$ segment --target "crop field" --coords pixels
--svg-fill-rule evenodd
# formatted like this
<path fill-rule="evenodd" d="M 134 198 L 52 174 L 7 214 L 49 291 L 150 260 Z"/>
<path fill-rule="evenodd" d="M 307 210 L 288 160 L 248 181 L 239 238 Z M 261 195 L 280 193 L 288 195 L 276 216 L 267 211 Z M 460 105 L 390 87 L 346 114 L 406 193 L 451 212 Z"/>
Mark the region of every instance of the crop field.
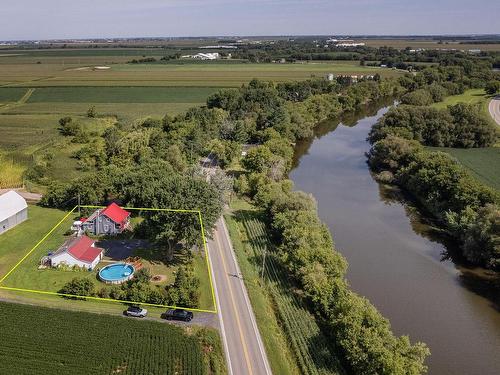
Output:
<path fill-rule="evenodd" d="M 360 41 L 365 43 L 367 46 L 378 47 L 386 46 L 401 49 L 408 47 L 415 49 L 421 48 L 428 49 L 446 49 L 450 50 L 453 49 L 460 50 L 479 49 L 483 51 L 500 51 L 500 43 L 495 44 L 481 43 L 476 44 L 470 43 L 466 43 L 462 44 L 457 41 L 444 41 L 441 45 L 438 40 L 432 40 L 414 39 L 408 38 L 410 39 L 365 39 Z"/>
<path fill-rule="evenodd" d="M 23 88 L 10 88 L 0 87 L 0 103 L 13 102 L 17 101 L 18 100 L 26 93 L 27 89 Z"/>
<path fill-rule="evenodd" d="M 3 113 L 11 115 L 11 119 L 15 119 L 17 115 L 45 116 L 56 115 L 57 119 L 66 116 L 83 116 L 90 106 L 94 106 L 99 115 L 110 116 L 117 116 L 119 120 L 130 124 L 136 120 L 148 117 L 156 117 L 160 118 L 167 114 L 172 115 L 176 115 L 185 111 L 190 108 L 199 106 L 204 103 L 76 103 L 54 102 L 40 102 L 38 103 L 26 103 L 4 111 Z"/>
<path fill-rule="evenodd" d="M 357 61 L 312 62 L 288 64 L 264 64 L 213 62 L 198 62 L 184 61 L 164 63 L 144 64 L 125 64 L 123 60 L 113 61 L 113 57 L 106 57 L 107 61 L 98 56 L 88 57 L 85 61 L 80 58 L 74 57 L 55 60 L 46 63 L 29 56 L 20 61 L 20 56 L 0 58 L 0 81 L 2 85 L 30 87 L 55 86 L 169 86 L 222 87 L 226 86 L 237 87 L 254 78 L 277 81 L 308 79 L 313 76 L 322 77 L 328 73 L 345 74 L 372 74 L 379 73 L 383 76 L 397 76 L 403 74 L 396 70 L 374 67 L 361 67 Z M 94 69 L 103 65 L 110 69 Z"/>
<path fill-rule="evenodd" d="M 291 350 L 302 374 L 342 374 L 343 370 L 335 355 L 335 349 L 329 341 L 321 332 L 314 317 L 304 307 L 304 303 L 293 290 L 293 286 L 287 277 L 285 272 L 280 266 L 273 251 L 271 243 L 268 237 L 264 223 L 260 220 L 256 211 L 238 210 L 231 216 L 225 216 L 233 230 L 232 238 L 242 236 L 244 247 L 244 254 L 237 254 L 247 258 L 259 275 L 262 271 L 263 254 L 266 254 L 266 266 L 264 272 L 266 281 L 265 288 L 273 303 L 275 312 L 279 318 L 280 325 L 284 332 Z M 278 348 L 269 347 L 269 338 L 263 337 L 268 352 L 278 351 Z M 240 233 L 234 233 L 235 229 Z M 252 288 L 247 284 L 248 289 Z M 261 332 L 265 332 L 261 327 Z"/>
<path fill-rule="evenodd" d="M 217 88 L 207 87 L 45 87 L 36 89 L 28 100 L 28 103 L 51 103 L 58 102 L 81 103 L 186 103 L 201 103 L 205 101 L 208 96 L 218 90 Z"/>
<path fill-rule="evenodd" d="M 140 321 L 111 316 L 78 312 L 71 312 L 24 305 L 0 302 L 0 330 L 2 337 L 0 344 L 0 374 L 76 374 L 180 374 L 195 375 L 208 373 L 201 344 L 195 336 L 186 334 L 181 328 L 172 325 L 149 321 Z"/>
<path fill-rule="evenodd" d="M 454 157 L 474 175 L 478 180 L 491 187 L 500 191 L 500 148 L 496 147 L 492 147 L 488 148 L 461 149 L 455 148 L 431 148 L 434 150 L 442 151 L 448 153 Z"/>

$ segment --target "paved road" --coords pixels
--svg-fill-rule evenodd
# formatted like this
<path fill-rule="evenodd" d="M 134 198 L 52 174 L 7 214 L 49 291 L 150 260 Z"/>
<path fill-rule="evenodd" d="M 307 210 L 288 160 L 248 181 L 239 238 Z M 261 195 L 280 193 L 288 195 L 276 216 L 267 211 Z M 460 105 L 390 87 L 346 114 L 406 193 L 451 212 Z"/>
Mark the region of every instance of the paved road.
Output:
<path fill-rule="evenodd" d="M 259 375 L 270 375 L 271 371 L 265 351 L 250 303 L 239 269 L 224 221 L 220 219 L 217 224 L 213 239 L 208 242 L 217 298 L 217 308 L 219 312 L 219 322 L 227 359 L 229 375 L 244 375 L 248 374 Z"/>
<path fill-rule="evenodd" d="M 490 114 L 499 126 L 500 124 L 500 96 L 497 96 L 491 100 L 489 104 L 489 110 Z"/>

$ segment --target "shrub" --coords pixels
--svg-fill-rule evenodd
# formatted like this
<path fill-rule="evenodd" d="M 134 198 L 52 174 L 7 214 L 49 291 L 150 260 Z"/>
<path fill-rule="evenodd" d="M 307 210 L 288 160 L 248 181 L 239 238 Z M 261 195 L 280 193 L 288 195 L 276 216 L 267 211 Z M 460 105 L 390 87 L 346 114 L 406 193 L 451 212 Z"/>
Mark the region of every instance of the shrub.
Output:
<path fill-rule="evenodd" d="M 95 287 L 94 283 L 90 280 L 86 278 L 74 278 L 69 282 L 62 287 L 59 291 L 59 293 L 72 295 L 79 296 L 95 296 Z"/>
<path fill-rule="evenodd" d="M 59 126 L 60 124 L 59 130 L 62 135 L 67 136 L 74 136 L 78 135 L 81 131 L 81 127 L 79 123 L 75 122 L 71 117 L 64 117 L 59 120 Z"/>
<path fill-rule="evenodd" d="M 97 116 L 97 114 L 95 106 L 91 106 L 87 111 L 87 117 L 92 118 L 98 117 Z"/>
<path fill-rule="evenodd" d="M 198 306 L 199 300 L 199 290 L 200 280 L 194 273 L 193 269 L 188 266 L 181 266 L 177 271 L 174 284 L 166 287 L 166 298 L 167 304 L 180 306 L 191 307 L 193 308 Z"/>

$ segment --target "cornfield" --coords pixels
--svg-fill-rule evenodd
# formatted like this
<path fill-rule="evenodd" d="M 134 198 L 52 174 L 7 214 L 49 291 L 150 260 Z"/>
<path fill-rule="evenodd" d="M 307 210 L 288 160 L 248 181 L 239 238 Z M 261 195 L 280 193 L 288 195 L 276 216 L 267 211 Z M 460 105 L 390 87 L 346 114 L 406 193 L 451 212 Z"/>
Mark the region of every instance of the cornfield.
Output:
<path fill-rule="evenodd" d="M 148 321 L 140 321 L 118 317 L 78 312 L 64 311 L 18 304 L 0 303 L 0 374 L 125 374 L 183 374 L 194 375 L 206 373 L 201 346 L 194 336 L 187 336 L 181 328 L 166 324 Z"/>
<path fill-rule="evenodd" d="M 245 218 L 240 221 L 246 233 L 249 242 L 254 253 L 255 265 L 261 273 L 264 254 L 266 254 L 264 275 L 266 280 L 266 286 L 275 304 L 276 310 L 297 361 L 302 374 L 321 375 L 342 374 L 343 370 L 335 355 L 335 349 L 321 331 L 313 315 L 307 311 L 302 300 L 295 292 L 285 270 L 281 267 L 276 255 L 272 250 L 272 245 L 268 237 L 264 223 L 254 218 L 242 216 Z"/>
<path fill-rule="evenodd" d="M 5 158 L 0 155 L 0 189 L 9 188 L 15 188 L 22 187 L 23 183 L 23 179 L 22 176 L 25 169 L 21 166 L 16 164 L 12 161 Z"/>

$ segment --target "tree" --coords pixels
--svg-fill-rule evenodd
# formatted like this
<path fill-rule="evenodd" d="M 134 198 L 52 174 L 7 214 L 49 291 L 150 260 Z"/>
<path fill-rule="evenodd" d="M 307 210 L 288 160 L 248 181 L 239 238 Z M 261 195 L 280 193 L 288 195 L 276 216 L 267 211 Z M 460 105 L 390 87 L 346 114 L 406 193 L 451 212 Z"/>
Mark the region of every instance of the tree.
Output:
<path fill-rule="evenodd" d="M 87 117 L 91 118 L 95 118 L 97 115 L 96 109 L 95 106 L 91 106 L 87 111 Z"/>
<path fill-rule="evenodd" d="M 433 103 L 433 99 L 431 95 L 427 90 L 423 89 L 419 89 L 412 92 L 406 94 L 401 98 L 401 102 L 404 104 L 414 105 L 419 106 L 427 106 Z"/>
<path fill-rule="evenodd" d="M 243 158 L 242 163 L 243 167 L 251 172 L 263 172 L 267 171 L 275 157 L 271 151 L 267 146 L 260 145 L 251 149 L 247 152 L 247 155 Z"/>
<path fill-rule="evenodd" d="M 485 87 L 485 92 L 489 95 L 494 95 L 500 93 L 500 81 L 496 80 L 492 80 L 487 83 Z"/>
<path fill-rule="evenodd" d="M 82 277 L 78 278 L 73 278 L 73 279 L 62 287 L 59 291 L 59 293 L 77 296 L 95 296 L 95 287 L 94 283 L 90 280 Z"/>

